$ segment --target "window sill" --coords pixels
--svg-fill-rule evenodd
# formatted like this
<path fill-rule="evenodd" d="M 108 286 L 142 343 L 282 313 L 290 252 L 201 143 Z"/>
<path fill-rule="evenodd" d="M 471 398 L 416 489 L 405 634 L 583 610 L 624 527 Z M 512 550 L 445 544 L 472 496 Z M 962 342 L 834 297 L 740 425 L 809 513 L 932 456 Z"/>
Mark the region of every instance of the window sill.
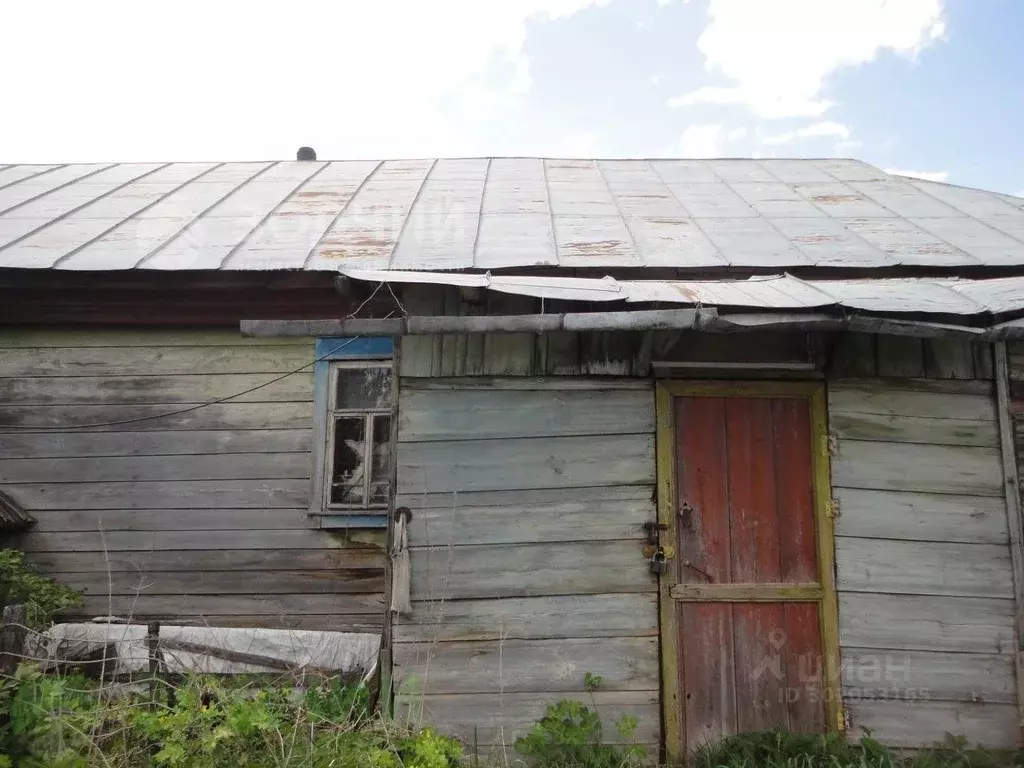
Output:
<path fill-rule="evenodd" d="M 314 514 L 316 528 L 323 529 L 340 530 L 357 529 L 386 529 L 388 525 L 388 515 L 386 511 L 375 514 Z"/>

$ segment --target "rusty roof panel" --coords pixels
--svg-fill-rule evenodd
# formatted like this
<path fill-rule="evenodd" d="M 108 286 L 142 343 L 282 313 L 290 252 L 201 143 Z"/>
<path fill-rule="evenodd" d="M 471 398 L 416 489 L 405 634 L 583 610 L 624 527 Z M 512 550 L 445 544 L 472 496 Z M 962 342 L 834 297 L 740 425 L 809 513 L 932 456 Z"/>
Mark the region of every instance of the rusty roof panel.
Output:
<path fill-rule="evenodd" d="M 983 191 L 934 182 L 913 180 L 913 186 L 925 193 L 932 196 L 969 216 L 980 219 L 997 218 L 1003 216 L 1013 216 L 1019 213 L 1017 209 L 997 195 Z"/>
<path fill-rule="evenodd" d="M 551 218 L 546 211 L 541 213 L 503 214 L 486 214 L 481 217 L 476 246 L 474 266 L 481 269 L 487 269 L 511 266 L 554 266 L 558 264 Z"/>
<path fill-rule="evenodd" d="M 554 229 L 559 266 L 580 267 L 611 265 L 620 266 L 642 266 L 642 262 L 633 245 L 631 236 L 622 219 L 616 216 L 560 216 L 554 218 Z"/>
<path fill-rule="evenodd" d="M 768 221 L 762 218 L 743 219 L 703 219 L 698 222 L 701 229 L 720 251 L 727 264 L 735 267 L 766 266 L 776 268 L 780 267 L 813 266 L 813 260 L 802 253 Z"/>
<path fill-rule="evenodd" d="M 897 263 L 893 258 L 847 229 L 841 222 L 830 218 L 790 218 L 773 220 L 773 225 L 792 245 L 807 256 L 815 266 L 842 267 L 853 267 L 869 265 L 893 265 Z"/>
<path fill-rule="evenodd" d="M 916 218 L 909 220 L 914 224 L 962 251 L 977 261 L 989 266 L 996 265 L 1024 264 L 1024 242 L 999 231 L 986 223 L 972 218 Z"/>
<path fill-rule="evenodd" d="M 919 227 L 904 219 L 846 219 L 842 222 L 844 227 L 870 244 L 890 255 L 898 264 L 918 266 L 952 266 L 968 264 L 981 265 L 981 261 L 957 249 L 948 243 L 926 232 Z"/>
<path fill-rule="evenodd" d="M 897 266 L 958 267 L 1024 265 L 1024 199 L 894 176 L 852 159 L 609 160 L 513 158 L 376 161 L 0 166 L 0 267 L 83 269 L 339 269 L 339 264 L 433 270 L 526 268 L 543 266 L 716 268 L 724 266 L 753 269 L 821 266 L 870 269 Z"/>
<path fill-rule="evenodd" d="M 889 315 L 898 315 L 907 313 L 966 316 L 1024 311 L 1024 276 L 984 280 L 892 278 L 868 280 L 804 280 L 786 274 L 733 280 L 697 280 L 621 281 L 608 276 L 599 279 L 541 276 L 511 276 L 384 270 L 362 270 L 343 267 L 342 272 L 354 279 L 375 282 L 404 282 L 478 287 L 536 297 L 586 301 L 623 301 L 629 303 L 674 303 L 695 306 L 789 311 L 822 309 L 830 306 Z"/>
<path fill-rule="evenodd" d="M 648 266 L 683 266 L 689 268 L 696 268 L 729 265 L 715 246 L 693 221 L 680 218 L 650 216 L 646 217 L 628 217 L 626 223 L 638 252 L 644 253 L 644 264 Z"/>
<path fill-rule="evenodd" d="M 620 281 L 609 276 L 599 279 L 541 276 L 510 276 L 386 270 L 365 270 L 343 267 L 342 272 L 354 279 L 375 282 L 404 282 L 479 287 L 537 297 L 586 301 L 622 301 L 630 303 L 664 302 L 695 306 L 745 308 L 767 310 L 813 310 L 831 306 L 892 315 L 908 313 L 966 316 L 1024 311 L 1024 276 L 984 280 L 889 278 L 869 280 L 805 280 L 786 274 L 730 280 L 698 280 Z"/>

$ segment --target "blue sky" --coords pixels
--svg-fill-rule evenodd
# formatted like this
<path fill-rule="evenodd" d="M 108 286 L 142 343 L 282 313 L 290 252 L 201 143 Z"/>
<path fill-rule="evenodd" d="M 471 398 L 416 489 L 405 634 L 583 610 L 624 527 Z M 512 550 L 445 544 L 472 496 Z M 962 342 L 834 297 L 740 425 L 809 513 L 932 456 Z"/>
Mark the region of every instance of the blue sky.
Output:
<path fill-rule="evenodd" d="M 0 162 L 289 158 L 299 144 L 312 144 L 323 158 L 501 155 L 610 156 L 857 156 L 878 166 L 1010 193 L 1024 193 L 1024 45 L 1024 3 L 1020 0 L 452 0 L 393 0 L 269 3 L 160 2 L 8 0 L 0 11 L 0 22 L 9 33 L 0 54 L 0 71 L 8 72 L 0 127 Z"/>

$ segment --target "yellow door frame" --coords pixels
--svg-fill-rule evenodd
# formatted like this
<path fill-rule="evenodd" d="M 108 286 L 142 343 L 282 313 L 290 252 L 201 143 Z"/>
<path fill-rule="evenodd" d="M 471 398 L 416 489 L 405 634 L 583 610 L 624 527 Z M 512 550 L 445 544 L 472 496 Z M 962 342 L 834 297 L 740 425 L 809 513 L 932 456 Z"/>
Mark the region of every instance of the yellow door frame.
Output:
<path fill-rule="evenodd" d="M 838 610 L 835 580 L 835 551 L 825 389 L 824 384 L 815 382 L 780 382 L 692 381 L 662 380 L 656 385 L 656 440 L 658 519 L 664 526 L 663 535 L 674 547 L 678 538 L 676 501 L 674 397 L 800 397 L 808 400 L 811 422 L 815 523 L 821 592 L 819 606 L 824 664 L 823 693 L 827 724 L 830 730 L 845 730 L 845 717 L 842 709 L 838 635 Z M 659 579 L 659 598 L 663 716 L 667 756 L 671 763 L 680 763 L 688 746 L 684 744 L 685 727 L 679 667 L 679 651 L 676 603 L 679 597 L 672 594 L 673 574 L 664 574 Z"/>

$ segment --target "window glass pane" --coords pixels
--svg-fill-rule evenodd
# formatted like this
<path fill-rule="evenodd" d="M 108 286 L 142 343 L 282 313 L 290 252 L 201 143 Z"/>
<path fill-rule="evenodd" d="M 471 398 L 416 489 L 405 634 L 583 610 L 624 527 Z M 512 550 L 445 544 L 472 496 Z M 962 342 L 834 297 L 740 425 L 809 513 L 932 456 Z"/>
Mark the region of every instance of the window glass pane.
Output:
<path fill-rule="evenodd" d="M 338 367 L 337 372 L 337 386 L 335 407 L 341 409 L 389 409 L 391 405 L 391 368 L 382 366 L 362 368 L 350 368 Z"/>
<path fill-rule="evenodd" d="M 334 424 L 334 449 L 331 479 L 330 504 L 360 504 L 364 503 L 365 439 L 365 416 L 342 416 L 336 418 Z"/>
<path fill-rule="evenodd" d="M 370 504 L 386 504 L 388 500 L 390 481 L 391 445 L 391 417 L 387 415 L 375 415 L 373 419 L 373 440 L 372 465 L 370 479 Z"/>

